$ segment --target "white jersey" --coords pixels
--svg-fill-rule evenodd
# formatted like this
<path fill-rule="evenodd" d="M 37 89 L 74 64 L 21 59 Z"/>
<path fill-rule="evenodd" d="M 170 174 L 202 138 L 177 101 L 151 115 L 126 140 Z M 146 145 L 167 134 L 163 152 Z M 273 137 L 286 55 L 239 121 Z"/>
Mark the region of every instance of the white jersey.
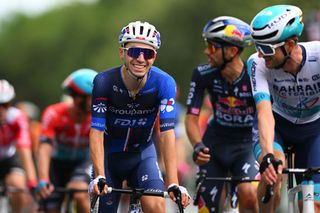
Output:
<path fill-rule="evenodd" d="M 266 67 L 264 59 L 258 57 L 258 53 L 251 55 L 248 61 L 248 68 L 251 78 L 252 90 L 256 104 L 263 100 L 272 100 L 272 105 L 273 111 L 295 124 L 301 124 L 311 122 L 317 120 L 320 116 L 320 41 L 314 41 L 312 42 L 303 42 L 298 44 L 302 47 L 302 52 L 303 56 L 301 69 L 296 76 L 284 71 L 283 69 L 270 69 Z"/>

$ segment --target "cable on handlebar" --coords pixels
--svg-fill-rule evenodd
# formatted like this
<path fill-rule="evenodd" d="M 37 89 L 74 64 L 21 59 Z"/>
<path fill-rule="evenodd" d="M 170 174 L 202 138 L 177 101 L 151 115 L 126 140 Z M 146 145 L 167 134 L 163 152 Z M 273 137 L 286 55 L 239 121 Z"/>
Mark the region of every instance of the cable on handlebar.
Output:
<path fill-rule="evenodd" d="M 265 204 L 269 202 L 274 193 L 273 190 L 273 185 L 269 184 L 270 185 L 267 185 L 265 194 L 262 198 L 261 201 Z"/>

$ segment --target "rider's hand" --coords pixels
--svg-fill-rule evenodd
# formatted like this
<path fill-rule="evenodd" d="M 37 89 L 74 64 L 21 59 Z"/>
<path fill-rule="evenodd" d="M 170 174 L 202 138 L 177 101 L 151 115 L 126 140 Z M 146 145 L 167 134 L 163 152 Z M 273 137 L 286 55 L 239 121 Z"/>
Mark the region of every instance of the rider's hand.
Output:
<path fill-rule="evenodd" d="M 191 196 L 189 194 L 186 188 L 182 186 L 178 186 L 177 184 L 170 184 L 167 190 L 169 194 L 171 199 L 176 202 L 177 200 L 177 196 L 181 195 L 181 203 L 184 209 L 185 208 L 190 204 L 190 202 Z"/>
<path fill-rule="evenodd" d="M 90 182 L 88 189 L 89 194 L 91 194 L 102 195 L 107 193 L 108 187 L 106 183 L 106 178 L 103 176 L 100 175 L 98 176 Z"/>
<path fill-rule="evenodd" d="M 30 192 L 34 192 L 36 189 L 37 185 L 38 185 L 36 180 L 28 180 L 27 182 L 27 186 Z"/>
<path fill-rule="evenodd" d="M 268 154 L 264 156 L 260 165 L 260 169 L 259 170 L 261 174 L 263 179 L 264 179 L 271 185 L 275 184 L 277 182 L 278 174 L 281 174 L 282 172 L 283 167 L 282 165 L 282 161 L 274 157 L 274 155 L 270 153 L 268 153 Z"/>
<path fill-rule="evenodd" d="M 50 196 L 50 195 L 54 190 L 54 186 L 51 184 L 50 184 L 48 180 L 40 180 L 38 183 L 38 184 L 35 189 L 37 195 L 39 195 L 41 199 L 45 199 Z"/>
<path fill-rule="evenodd" d="M 209 148 L 205 146 L 201 141 L 200 143 L 198 143 L 194 146 L 193 157 L 194 162 L 198 165 L 203 165 L 209 162 L 210 159 Z"/>

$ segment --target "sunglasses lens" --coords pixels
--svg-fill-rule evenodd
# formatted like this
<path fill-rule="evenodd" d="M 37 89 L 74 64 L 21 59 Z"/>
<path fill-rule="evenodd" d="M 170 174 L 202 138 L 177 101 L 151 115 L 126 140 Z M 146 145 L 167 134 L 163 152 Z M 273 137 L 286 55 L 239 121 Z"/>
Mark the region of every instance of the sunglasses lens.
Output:
<path fill-rule="evenodd" d="M 222 48 L 222 44 L 215 42 L 204 41 L 206 42 L 206 46 L 209 48 L 210 48 L 214 47 L 215 49 Z"/>
<path fill-rule="evenodd" d="M 257 51 L 261 52 L 262 54 L 266 56 L 270 56 L 275 54 L 275 50 L 271 45 L 265 44 L 255 43 L 255 47 Z"/>
<path fill-rule="evenodd" d="M 147 59 L 145 60 L 151 59 L 155 57 L 155 51 L 151 49 L 143 48 L 137 48 L 133 47 L 128 49 L 127 54 L 131 57 L 136 59 L 137 58 L 141 55 L 139 54 L 143 54 L 145 59 Z"/>

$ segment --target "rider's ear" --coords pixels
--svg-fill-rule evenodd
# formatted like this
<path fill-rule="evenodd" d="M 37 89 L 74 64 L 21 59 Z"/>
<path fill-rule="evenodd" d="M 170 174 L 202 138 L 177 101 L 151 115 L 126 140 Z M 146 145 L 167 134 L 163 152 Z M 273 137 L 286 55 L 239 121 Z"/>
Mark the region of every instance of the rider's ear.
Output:
<path fill-rule="evenodd" d="M 119 47 L 119 55 L 121 60 L 124 60 L 124 57 L 125 51 L 123 47 Z"/>

